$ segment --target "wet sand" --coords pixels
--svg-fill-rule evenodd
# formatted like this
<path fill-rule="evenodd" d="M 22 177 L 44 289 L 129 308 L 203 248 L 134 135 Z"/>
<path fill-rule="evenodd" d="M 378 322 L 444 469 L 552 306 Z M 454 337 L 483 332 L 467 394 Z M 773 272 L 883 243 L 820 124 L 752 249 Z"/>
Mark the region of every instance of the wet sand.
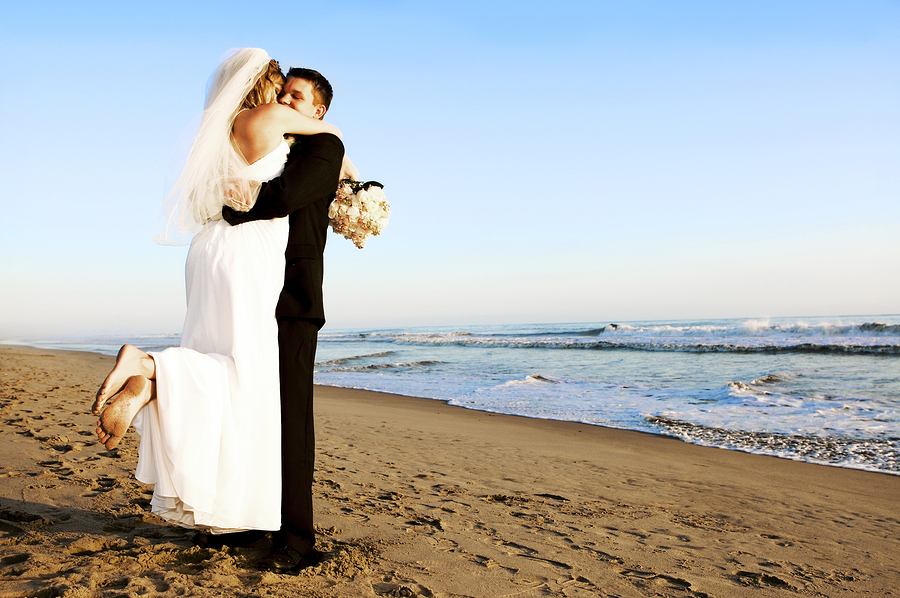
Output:
<path fill-rule="evenodd" d="M 900 581 L 900 476 L 841 469 L 691 445 L 664 437 L 578 424 L 489 414 L 449 406 L 437 401 L 317 386 L 316 411 L 318 453 L 315 504 L 324 562 L 297 575 L 260 574 L 253 566 L 267 549 L 267 539 L 245 548 L 203 549 L 191 546 L 191 531 L 169 526 L 148 512 L 151 489 L 133 479 L 138 438 L 133 430 L 118 449 L 108 452 L 93 436 L 95 417 L 88 412 L 95 391 L 113 363 L 112 356 L 0 346 L 0 597 L 247 596 L 369 597 L 374 596 L 481 597 L 520 596 L 898 596 Z"/>

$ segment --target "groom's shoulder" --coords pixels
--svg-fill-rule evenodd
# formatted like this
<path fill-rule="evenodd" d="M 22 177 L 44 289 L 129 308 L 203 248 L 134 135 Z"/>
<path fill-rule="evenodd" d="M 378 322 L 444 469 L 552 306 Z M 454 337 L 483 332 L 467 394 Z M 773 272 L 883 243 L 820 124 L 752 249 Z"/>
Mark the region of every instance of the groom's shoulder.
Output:
<path fill-rule="evenodd" d="M 298 136 L 296 141 L 292 146 L 289 155 L 289 161 L 300 157 L 317 153 L 339 153 L 343 158 L 344 147 L 340 138 L 330 133 L 320 133 L 320 134 L 304 136 Z"/>

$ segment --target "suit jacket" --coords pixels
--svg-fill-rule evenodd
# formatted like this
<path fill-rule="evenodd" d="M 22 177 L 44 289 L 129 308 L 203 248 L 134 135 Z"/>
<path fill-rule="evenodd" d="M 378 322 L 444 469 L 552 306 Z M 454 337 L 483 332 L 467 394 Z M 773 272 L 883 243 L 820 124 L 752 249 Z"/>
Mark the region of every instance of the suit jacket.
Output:
<path fill-rule="evenodd" d="M 238 212 L 227 206 L 223 208 L 223 217 L 229 224 L 236 225 L 246 222 L 288 216 L 290 226 L 289 239 L 285 254 L 286 260 L 285 283 L 276 308 L 276 317 L 280 319 L 300 319 L 312 321 L 321 327 L 326 323 L 322 295 L 323 271 L 323 255 L 327 236 L 328 210 L 336 192 L 344 150 L 341 140 L 332 134 L 319 134 L 302 137 L 291 149 L 283 173 L 273 180 L 263 184 L 254 207 L 249 212 Z"/>

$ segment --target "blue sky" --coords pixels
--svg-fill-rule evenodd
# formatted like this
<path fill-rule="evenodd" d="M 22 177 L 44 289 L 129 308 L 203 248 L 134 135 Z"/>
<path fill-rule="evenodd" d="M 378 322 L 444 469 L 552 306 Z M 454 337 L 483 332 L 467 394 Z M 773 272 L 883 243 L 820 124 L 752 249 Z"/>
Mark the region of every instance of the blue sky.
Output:
<path fill-rule="evenodd" d="M 207 79 L 229 47 L 262 46 L 284 66 L 311 66 L 327 74 L 336 89 L 328 119 L 342 129 L 349 154 L 365 178 L 382 181 L 394 211 L 388 229 L 361 251 L 334 235 L 326 250 L 326 310 L 331 328 L 900 313 L 900 5 L 896 2 L 409 2 L 293 2 L 265 11 L 237 2 L 157 2 L 151 5 L 87 1 L 5 6 L 0 31 L 5 51 L 0 59 L 3 209 L 0 225 L 0 338 L 179 332 L 184 311 L 183 265 L 186 249 L 155 246 L 151 241 L 176 142 L 201 108 Z"/>

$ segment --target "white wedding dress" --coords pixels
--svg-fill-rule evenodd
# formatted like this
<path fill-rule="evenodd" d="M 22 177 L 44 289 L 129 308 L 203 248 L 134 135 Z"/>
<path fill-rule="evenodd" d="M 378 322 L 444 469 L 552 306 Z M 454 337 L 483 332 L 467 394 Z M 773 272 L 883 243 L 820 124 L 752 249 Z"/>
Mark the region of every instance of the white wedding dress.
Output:
<path fill-rule="evenodd" d="M 279 367 L 275 309 L 284 281 L 284 256 L 288 235 L 287 217 L 232 226 L 220 219 L 208 221 L 192 240 L 186 264 L 187 310 L 180 347 L 149 354 L 155 359 L 157 399 L 141 409 L 133 423 L 141 436 L 136 477 L 142 482 L 155 485 L 151 511 L 172 523 L 219 533 L 251 529 L 278 530 L 281 522 L 281 457 Z M 276 177 L 283 169 L 289 148 L 286 142 L 239 173 L 241 177 L 261 182 Z"/>

